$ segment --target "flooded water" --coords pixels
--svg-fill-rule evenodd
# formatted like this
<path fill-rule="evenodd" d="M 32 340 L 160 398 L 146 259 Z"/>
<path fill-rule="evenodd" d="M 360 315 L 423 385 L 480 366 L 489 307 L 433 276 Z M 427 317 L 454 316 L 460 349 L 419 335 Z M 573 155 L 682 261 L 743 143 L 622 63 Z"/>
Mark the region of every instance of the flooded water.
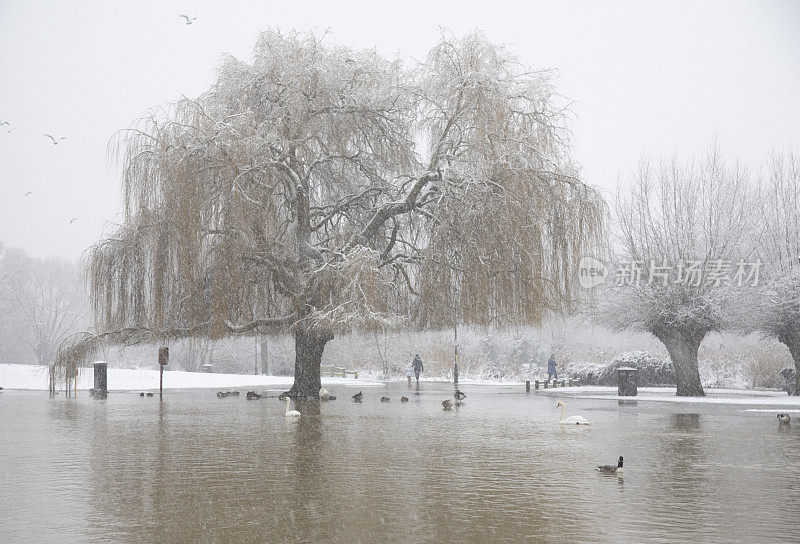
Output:
<path fill-rule="evenodd" d="M 168 392 L 163 403 L 132 393 L 112 393 L 106 401 L 94 401 L 84 391 L 78 399 L 49 399 L 42 392 L 0 392 L 0 541 L 9 542 L 471 542 L 800 542 L 800 416 L 791 430 L 780 429 L 773 412 L 745 412 L 744 407 L 644 402 L 620 405 L 616 400 L 581 400 L 505 387 L 463 387 L 469 397 L 458 411 L 444 412 L 440 404 L 453 390 L 444 385 L 422 384 L 420 392 L 394 383 L 386 388 L 367 388 L 362 405 L 348 400 L 354 390 L 330 388 L 339 401 L 297 406 L 304 415 L 299 421 L 285 421 L 285 404 L 275 399 L 216 398 L 214 391 Z M 565 400 L 568 414 L 582 415 L 593 423 L 588 427 L 559 427 L 557 401 Z M 595 465 L 614 463 L 620 454 L 625 458 L 625 479 L 594 472 Z M 390 403 L 378 402 L 381 395 L 393 397 Z M 401 393 L 411 400 L 400 404 Z"/>

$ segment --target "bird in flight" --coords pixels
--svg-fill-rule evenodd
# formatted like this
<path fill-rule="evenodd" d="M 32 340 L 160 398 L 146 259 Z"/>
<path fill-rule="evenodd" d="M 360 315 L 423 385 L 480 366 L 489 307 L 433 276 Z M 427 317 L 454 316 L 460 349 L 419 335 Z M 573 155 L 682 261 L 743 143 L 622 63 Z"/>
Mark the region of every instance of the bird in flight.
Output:
<path fill-rule="evenodd" d="M 66 139 L 66 137 L 55 138 L 54 136 L 45 133 L 44 136 L 50 138 L 52 142 L 54 145 L 58 145 L 58 142 L 62 140 Z"/>
<path fill-rule="evenodd" d="M 24 196 L 27 197 L 32 195 L 33 194 L 32 191 L 28 191 L 24 193 Z"/>
<path fill-rule="evenodd" d="M 0 126 L 6 125 L 10 126 L 10 123 L 6 121 L 0 121 Z"/>
<path fill-rule="evenodd" d="M 77 217 L 74 217 L 70 219 L 69 223 L 70 225 L 74 223 L 74 222 L 78 220 Z"/>
<path fill-rule="evenodd" d="M 195 21 L 198 19 L 195 17 L 190 17 L 187 15 L 182 14 L 178 16 L 181 17 L 185 19 L 185 24 L 190 25 Z"/>

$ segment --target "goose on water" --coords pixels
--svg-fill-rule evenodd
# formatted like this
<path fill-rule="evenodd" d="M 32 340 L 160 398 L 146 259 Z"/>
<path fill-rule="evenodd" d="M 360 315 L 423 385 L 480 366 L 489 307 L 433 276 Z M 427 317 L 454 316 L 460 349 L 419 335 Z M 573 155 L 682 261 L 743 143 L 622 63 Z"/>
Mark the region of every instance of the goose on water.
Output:
<path fill-rule="evenodd" d="M 451 398 L 441 402 L 444 410 L 451 410 L 455 403 Z"/>
<path fill-rule="evenodd" d="M 607 474 L 611 474 L 622 475 L 623 471 L 623 458 L 621 455 L 618 459 L 618 462 L 616 466 L 612 465 L 605 465 L 597 466 L 596 470 L 602 473 Z"/>
<path fill-rule="evenodd" d="M 790 424 L 791 419 L 789 415 L 785 413 L 780 413 L 776 415 L 779 422 L 779 424 L 783 424 L 786 425 Z"/>
<path fill-rule="evenodd" d="M 555 407 L 561 407 L 560 424 L 565 425 L 575 424 L 576 425 L 588 425 L 591 423 L 581 416 L 575 416 L 565 417 L 565 405 L 560 401 Z"/>
<path fill-rule="evenodd" d="M 390 402 L 390 398 L 384 396 L 380 398 L 380 401 L 386 403 Z"/>
<path fill-rule="evenodd" d="M 361 402 L 363 397 L 363 394 L 360 390 L 359 392 L 355 394 L 351 397 L 354 402 L 358 402 L 359 403 Z"/>
<path fill-rule="evenodd" d="M 402 395 L 400 399 L 401 403 L 404 403 L 409 401 L 409 399 L 407 397 L 403 396 Z"/>

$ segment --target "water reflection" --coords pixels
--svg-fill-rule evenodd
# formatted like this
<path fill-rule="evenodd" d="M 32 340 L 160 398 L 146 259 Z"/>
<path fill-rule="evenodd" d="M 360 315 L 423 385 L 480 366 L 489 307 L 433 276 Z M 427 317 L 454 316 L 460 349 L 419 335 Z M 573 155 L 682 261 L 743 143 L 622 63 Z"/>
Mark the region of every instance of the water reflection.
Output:
<path fill-rule="evenodd" d="M 386 389 L 393 402 L 380 404 L 381 391 L 369 390 L 360 405 L 348 400 L 355 390 L 336 389 L 337 402 L 297 402 L 302 418 L 287 422 L 284 403 L 276 400 L 217 399 L 213 392 L 171 394 L 164 402 L 116 393 L 106 401 L 41 399 L 34 394 L 18 395 L 14 405 L 0 396 L 0 454 L 3 460 L 0 491 L 5 536 L 15 543 L 35 534 L 37 541 L 58 539 L 67 542 L 307 542 L 438 541 L 483 542 L 565 541 L 578 542 L 661 541 L 799 541 L 800 533 L 792 508 L 800 499 L 800 433 L 776 432 L 773 419 L 703 406 L 689 413 L 674 406 L 643 403 L 621 407 L 612 401 L 570 400 L 570 411 L 590 416 L 591 427 L 564 430 L 558 423 L 551 396 L 501 394 L 499 389 L 463 387 L 470 401 L 457 411 L 443 412 L 440 401 L 452 396 L 452 386 L 413 386 L 414 402 L 394 402 L 409 390 L 404 382 Z M 594 466 L 613 462 L 619 455 L 625 455 L 625 479 L 598 475 Z"/>

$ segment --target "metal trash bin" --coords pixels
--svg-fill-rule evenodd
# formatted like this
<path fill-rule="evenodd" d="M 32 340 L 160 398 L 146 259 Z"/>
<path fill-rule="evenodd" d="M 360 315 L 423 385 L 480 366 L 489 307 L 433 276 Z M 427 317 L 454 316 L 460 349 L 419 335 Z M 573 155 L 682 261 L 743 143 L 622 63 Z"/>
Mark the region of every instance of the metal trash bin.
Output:
<path fill-rule="evenodd" d="M 107 363 L 103 362 L 95 362 L 93 365 L 94 379 L 93 388 L 91 391 L 92 396 L 99 398 L 106 398 L 107 394 Z"/>
<path fill-rule="evenodd" d="M 617 367 L 618 387 L 618 396 L 637 396 L 637 377 L 638 369 L 631 367 Z"/>

